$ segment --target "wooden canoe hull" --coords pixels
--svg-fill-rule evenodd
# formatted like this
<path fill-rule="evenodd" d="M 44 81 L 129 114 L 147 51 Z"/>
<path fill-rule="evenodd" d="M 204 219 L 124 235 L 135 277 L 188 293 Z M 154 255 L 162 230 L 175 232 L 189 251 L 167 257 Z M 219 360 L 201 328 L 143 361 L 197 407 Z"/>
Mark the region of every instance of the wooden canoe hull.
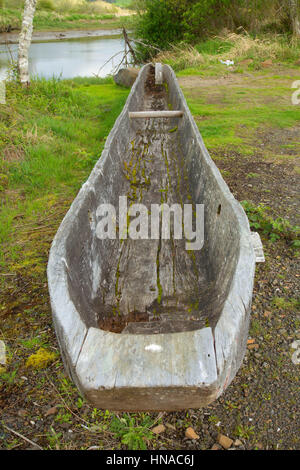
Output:
<path fill-rule="evenodd" d="M 116 205 L 119 192 L 123 150 L 129 146 L 137 131 L 141 119 L 131 120 L 127 113 L 140 111 L 146 80 L 150 65 L 146 65 L 140 72 L 123 110 L 109 136 L 102 154 L 86 183 L 82 187 L 58 230 L 51 248 L 48 266 L 48 282 L 55 329 L 66 369 L 81 392 L 96 407 L 114 410 L 134 411 L 147 410 L 178 410 L 205 406 L 220 396 L 233 379 L 242 362 L 245 353 L 250 314 L 255 266 L 255 255 L 252 245 L 248 220 L 242 208 L 230 192 L 219 171 L 210 157 L 172 69 L 168 66 L 163 66 L 162 71 L 172 109 L 182 111 L 183 117 L 170 119 L 170 126 L 177 126 L 194 203 L 205 204 L 205 240 L 202 256 L 206 261 L 208 275 L 215 285 L 215 295 L 211 302 L 213 311 L 211 324 L 200 329 L 173 333 L 151 334 L 118 334 L 98 328 L 94 305 L 90 299 L 95 296 L 99 285 L 108 276 L 113 257 L 112 245 L 106 240 L 96 241 L 94 217 L 99 204 L 110 202 Z"/>

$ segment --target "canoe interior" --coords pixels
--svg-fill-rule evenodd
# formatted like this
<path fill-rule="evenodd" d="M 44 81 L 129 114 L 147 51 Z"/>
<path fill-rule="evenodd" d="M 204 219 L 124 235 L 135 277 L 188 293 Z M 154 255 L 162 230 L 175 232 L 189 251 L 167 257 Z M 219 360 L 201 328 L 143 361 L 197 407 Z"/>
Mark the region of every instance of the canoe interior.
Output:
<path fill-rule="evenodd" d="M 211 168 L 193 137 L 191 121 L 185 114 L 183 118 L 131 119 L 123 115 L 119 121 L 119 126 L 109 143 L 108 153 L 102 164 L 101 173 L 94 177 L 91 189 L 78 211 L 78 215 L 66 237 L 66 261 L 68 268 L 68 286 L 70 297 L 86 325 L 117 333 L 128 334 L 148 334 L 171 333 L 196 330 L 209 326 L 214 327 L 218 321 L 232 281 L 239 253 L 239 238 L 238 223 L 228 196 L 217 182 Z M 120 196 L 127 196 L 128 206 L 132 203 L 142 203 L 150 209 L 150 204 L 204 204 L 205 217 L 204 246 L 200 251 L 188 251 L 185 246 L 186 240 L 175 240 L 172 225 L 170 240 L 159 239 L 155 240 L 120 240 L 118 234 L 115 240 L 99 240 L 94 232 L 98 221 L 96 213 L 99 204 L 109 203 L 118 208 Z M 164 110 L 182 110 L 180 97 L 172 85 L 172 76 L 165 69 L 163 85 L 155 85 L 154 67 L 150 66 L 143 71 L 129 103 L 129 111 Z"/>

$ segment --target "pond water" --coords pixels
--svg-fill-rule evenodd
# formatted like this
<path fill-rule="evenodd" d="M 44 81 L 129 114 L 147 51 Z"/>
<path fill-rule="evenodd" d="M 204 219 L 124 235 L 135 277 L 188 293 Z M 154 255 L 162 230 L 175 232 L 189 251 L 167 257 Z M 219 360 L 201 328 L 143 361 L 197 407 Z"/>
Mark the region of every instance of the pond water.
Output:
<path fill-rule="evenodd" d="M 98 73 L 100 77 L 104 77 L 112 72 L 113 68 L 117 66 L 122 58 L 122 53 L 118 54 L 115 58 L 104 65 L 106 61 L 114 55 L 124 50 L 124 38 L 116 37 L 98 38 L 82 38 L 49 42 L 35 42 L 31 44 L 29 56 L 29 64 L 31 76 L 37 76 L 47 78 L 57 77 L 64 78 L 72 78 L 78 76 L 88 77 Z M 15 60 L 17 57 L 18 44 L 9 44 L 9 46 L 0 43 L 0 79 L 6 78 L 8 66 L 11 60 L 11 55 Z"/>

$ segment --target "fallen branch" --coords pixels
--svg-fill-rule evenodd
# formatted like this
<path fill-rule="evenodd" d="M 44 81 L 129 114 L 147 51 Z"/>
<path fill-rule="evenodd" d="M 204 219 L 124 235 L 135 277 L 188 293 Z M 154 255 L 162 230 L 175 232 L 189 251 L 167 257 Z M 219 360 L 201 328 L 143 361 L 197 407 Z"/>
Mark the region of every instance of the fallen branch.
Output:
<path fill-rule="evenodd" d="M 24 440 L 40 450 L 45 450 L 41 447 L 36 443 L 32 441 L 23 435 L 3 424 L 2 424 L 4 428 L 8 430 L 10 432 L 14 434 Z"/>
<path fill-rule="evenodd" d="M 108 63 L 115 57 L 120 54 L 124 52 L 123 51 L 119 51 L 119 52 L 110 57 L 99 69 L 96 75 L 95 73 L 94 76 L 98 77 L 99 79 L 99 74 L 100 72 L 104 67 Z"/>

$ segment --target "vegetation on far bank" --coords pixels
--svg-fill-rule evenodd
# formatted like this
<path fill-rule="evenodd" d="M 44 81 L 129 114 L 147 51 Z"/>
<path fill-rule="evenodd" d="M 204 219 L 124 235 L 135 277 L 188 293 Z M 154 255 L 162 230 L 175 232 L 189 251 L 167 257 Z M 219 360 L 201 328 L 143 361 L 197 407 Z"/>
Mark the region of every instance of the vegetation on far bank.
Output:
<path fill-rule="evenodd" d="M 124 24 L 130 24 L 130 15 L 132 15 L 132 11 L 121 9 L 119 6 L 99 0 L 92 2 L 87 2 L 84 0 L 39 0 L 34 19 L 34 27 L 35 31 L 78 29 L 109 29 L 121 27 Z M 16 30 L 20 30 L 23 10 L 23 0 L 2 0 L 2 9 L 0 0 L 0 32 L 8 32 Z"/>
<path fill-rule="evenodd" d="M 211 34 L 209 38 L 199 36 L 194 40 L 177 41 L 153 59 L 171 64 L 176 71 L 192 114 L 208 149 L 235 197 L 242 202 L 252 229 L 261 233 L 267 263 L 257 265 L 247 354 L 240 370 L 226 392 L 208 408 L 175 413 L 114 413 L 94 408 L 85 401 L 64 370 L 53 328 L 47 285 L 46 270 L 50 245 L 62 219 L 101 154 L 107 136 L 123 107 L 129 91 L 116 85 L 111 78 L 102 79 L 92 78 L 33 80 L 30 87 L 22 88 L 14 75 L 7 85 L 7 103 L 0 106 L 0 339 L 6 344 L 7 364 L 0 366 L 0 410 L 1 418 L 0 449 L 24 449 L 36 445 L 45 449 L 185 449 L 202 450 L 211 448 L 220 432 L 233 438 L 233 449 L 296 449 L 299 445 L 297 430 L 297 395 L 299 380 L 292 357 L 295 352 L 292 345 L 299 339 L 299 287 L 297 265 L 299 254 L 299 229 L 297 225 L 297 183 L 299 179 L 299 130 L 300 108 L 291 103 L 291 84 L 299 78 L 297 62 L 300 58 L 299 42 L 286 31 L 271 33 L 222 30 Z M 199 435 L 199 440 L 187 440 L 185 432 L 191 425 Z M 160 433 L 151 432 L 158 423 L 165 425 Z M 234 65 L 227 66 L 219 61 L 234 60 Z M 37 11 L 36 22 L 41 14 L 48 14 L 46 9 Z"/>

